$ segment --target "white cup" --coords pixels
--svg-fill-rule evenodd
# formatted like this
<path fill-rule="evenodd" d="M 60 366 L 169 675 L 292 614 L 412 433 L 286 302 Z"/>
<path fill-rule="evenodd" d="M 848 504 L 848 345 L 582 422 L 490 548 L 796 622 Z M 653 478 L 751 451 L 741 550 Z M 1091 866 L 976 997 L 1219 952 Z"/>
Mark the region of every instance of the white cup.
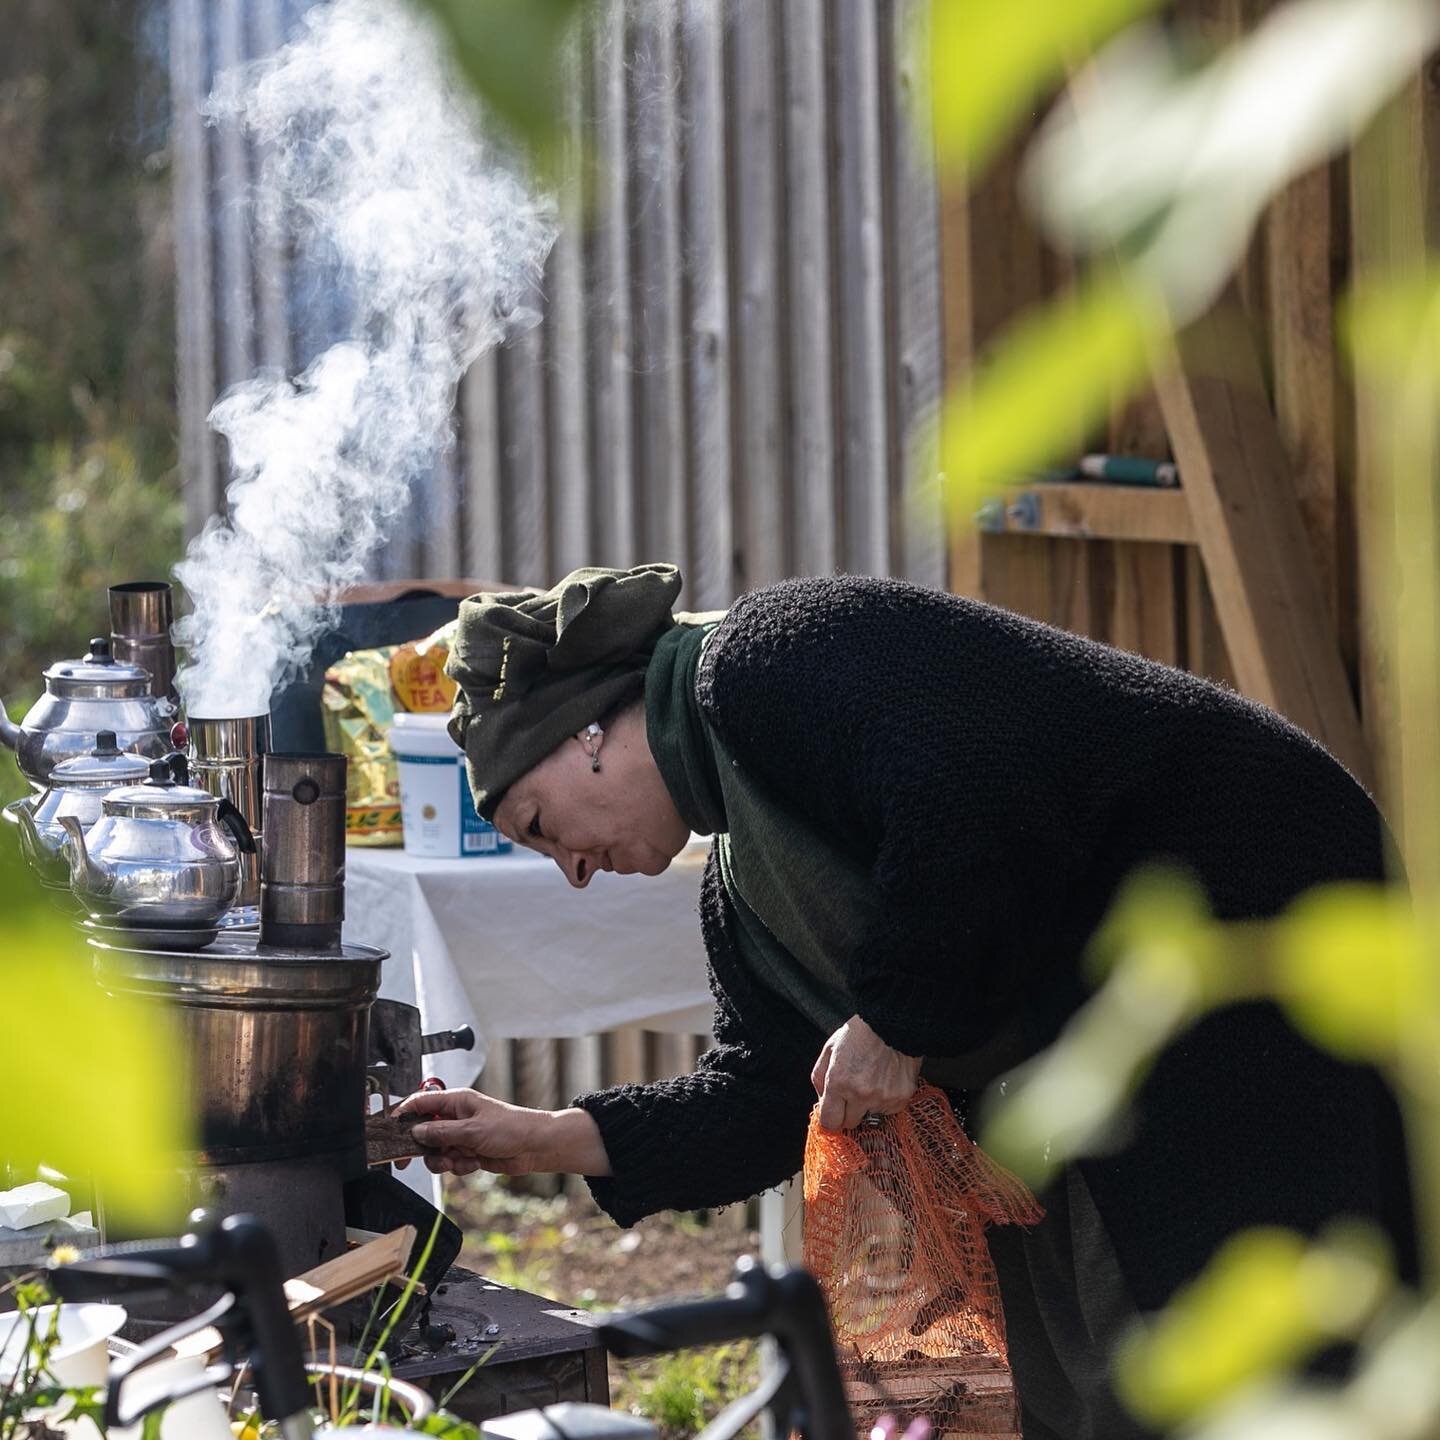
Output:
<path fill-rule="evenodd" d="M 160 1440 L 234 1440 L 224 1403 L 215 1387 L 207 1387 L 167 1407 L 161 1417 Z M 183 1356 L 157 1360 L 125 1377 L 122 1397 L 124 1414 L 131 1414 L 149 1402 L 180 1388 L 206 1369 L 201 1356 Z M 131 1426 L 115 1428 L 109 1432 L 110 1440 L 142 1440 L 143 1420 Z"/>

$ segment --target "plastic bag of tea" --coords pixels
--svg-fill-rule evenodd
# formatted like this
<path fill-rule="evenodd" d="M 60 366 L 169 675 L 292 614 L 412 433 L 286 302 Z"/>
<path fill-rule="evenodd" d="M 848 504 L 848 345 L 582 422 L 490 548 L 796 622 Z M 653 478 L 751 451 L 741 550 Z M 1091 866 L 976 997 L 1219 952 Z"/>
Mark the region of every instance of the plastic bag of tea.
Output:
<path fill-rule="evenodd" d="M 388 733 L 396 709 L 388 665 L 395 647 L 350 652 L 327 668 L 320 700 L 327 748 L 347 757 L 346 843 L 351 845 L 398 846 L 402 843 L 398 772 L 388 744 Z"/>
<path fill-rule="evenodd" d="M 418 641 L 351 652 L 327 668 L 321 698 L 327 748 L 348 757 L 346 824 L 346 844 L 374 846 L 400 846 L 403 841 L 398 770 L 389 746 L 389 732 L 397 709 L 419 713 L 448 713 L 458 687 L 444 672 L 453 623 Z"/>
<path fill-rule="evenodd" d="M 449 642 L 455 626 L 450 623 L 425 639 L 396 646 L 389 660 L 389 675 L 398 708 L 414 713 L 448 713 L 452 707 L 458 690 L 457 683 L 445 673 L 444 667 L 449 655 Z"/>

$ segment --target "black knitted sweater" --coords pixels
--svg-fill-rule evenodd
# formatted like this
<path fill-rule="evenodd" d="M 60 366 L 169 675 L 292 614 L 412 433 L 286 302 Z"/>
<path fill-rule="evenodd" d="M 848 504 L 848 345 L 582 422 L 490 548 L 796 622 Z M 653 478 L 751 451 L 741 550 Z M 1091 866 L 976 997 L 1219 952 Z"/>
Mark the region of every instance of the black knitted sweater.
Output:
<path fill-rule="evenodd" d="M 1017 1025 L 1029 1054 L 1046 1046 L 1089 993 L 1079 960 L 1123 879 L 1144 861 L 1172 861 L 1192 872 L 1222 919 L 1272 916 L 1306 888 L 1332 880 L 1383 878 L 1384 826 L 1366 793 L 1324 749 L 1270 711 L 1191 676 L 975 602 L 889 580 L 842 577 L 791 581 L 745 595 L 716 629 L 697 674 L 697 698 L 705 716 L 756 780 L 864 859 L 884 904 L 850 985 L 861 1014 L 890 1046 L 910 1055 L 953 1056 Z M 1375 1215 L 1393 1235 L 1407 1269 L 1413 1241 L 1396 1107 L 1371 1072 L 1317 1053 L 1269 1005 L 1247 1004 L 1209 1016 L 1162 1055 L 1138 1097 L 1125 1148 L 1081 1165 L 1139 1309 L 1157 1309 L 1233 1229 L 1264 1222 L 1314 1231 L 1335 1214 Z M 738 964 L 713 855 L 702 882 L 700 914 L 716 1000 L 715 1047 L 692 1075 L 579 1097 L 602 1131 L 614 1176 L 590 1182 L 598 1202 L 623 1225 L 658 1210 L 723 1206 L 781 1182 L 798 1171 L 813 1093 L 808 1075 L 826 1037 Z M 953 1096 L 963 1118 L 971 1096 Z"/>

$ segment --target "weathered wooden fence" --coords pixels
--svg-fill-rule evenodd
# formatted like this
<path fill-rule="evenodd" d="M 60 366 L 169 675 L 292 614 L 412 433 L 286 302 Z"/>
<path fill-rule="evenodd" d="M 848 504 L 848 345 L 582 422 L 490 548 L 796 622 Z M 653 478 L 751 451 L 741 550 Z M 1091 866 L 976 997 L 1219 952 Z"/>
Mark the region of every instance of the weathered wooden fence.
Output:
<path fill-rule="evenodd" d="M 546 582 L 578 564 L 673 559 L 685 570 L 689 605 L 721 606 L 745 589 L 788 574 L 853 569 L 944 583 L 944 547 L 932 508 L 906 503 L 908 477 L 935 472 L 928 445 L 941 379 L 937 216 L 931 165 L 909 101 L 918 88 L 908 33 L 924 6 L 914 0 L 598 0 L 574 73 L 572 119 L 597 161 L 565 202 L 567 221 L 547 267 L 543 323 L 475 364 L 457 398 L 457 444 L 376 559 L 376 577 L 485 575 Z M 198 108 L 217 70 L 273 50 L 299 21 L 301 8 L 280 0 L 171 0 L 184 474 L 191 530 L 223 505 L 223 465 L 203 419 L 216 394 L 265 363 L 296 370 L 345 331 L 338 290 L 291 252 L 285 236 L 257 231 L 248 192 L 256 158 L 234 129 L 205 127 Z"/>
<path fill-rule="evenodd" d="M 375 578 L 484 576 L 545 583 L 581 564 L 676 560 L 687 575 L 686 605 L 720 607 L 748 588 L 791 574 L 844 570 L 899 574 L 943 586 L 947 567 L 935 493 L 934 426 L 942 369 L 938 214 L 911 32 L 926 10 L 919 0 L 599 0 L 573 69 L 572 124 L 596 162 L 563 201 L 567 219 L 546 271 L 542 323 L 475 364 L 457 395 L 456 444 L 375 559 Z M 300 24 L 307 5 L 288 0 L 171 0 L 182 464 L 190 532 L 223 507 L 224 460 L 204 418 L 217 395 L 266 364 L 295 373 L 347 331 L 340 286 L 296 251 L 288 235 L 257 228 L 250 190 L 258 159 L 243 135 L 205 125 L 199 108 L 219 70 L 273 52 Z M 578 1080 L 633 1079 L 686 1066 L 696 1047 L 684 1037 L 627 1035 L 588 1045 L 501 1047 L 490 1080 L 544 1104 Z"/>

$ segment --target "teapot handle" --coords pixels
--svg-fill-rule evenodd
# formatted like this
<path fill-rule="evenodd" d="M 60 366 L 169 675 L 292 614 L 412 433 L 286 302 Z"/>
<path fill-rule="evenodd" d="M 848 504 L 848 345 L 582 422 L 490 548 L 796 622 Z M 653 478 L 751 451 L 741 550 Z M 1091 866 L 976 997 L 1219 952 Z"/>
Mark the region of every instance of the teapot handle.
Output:
<path fill-rule="evenodd" d="M 255 854 L 256 846 L 254 836 L 243 815 L 230 799 L 221 797 L 216 814 L 217 821 L 229 829 L 235 840 L 237 847 L 243 854 Z"/>

